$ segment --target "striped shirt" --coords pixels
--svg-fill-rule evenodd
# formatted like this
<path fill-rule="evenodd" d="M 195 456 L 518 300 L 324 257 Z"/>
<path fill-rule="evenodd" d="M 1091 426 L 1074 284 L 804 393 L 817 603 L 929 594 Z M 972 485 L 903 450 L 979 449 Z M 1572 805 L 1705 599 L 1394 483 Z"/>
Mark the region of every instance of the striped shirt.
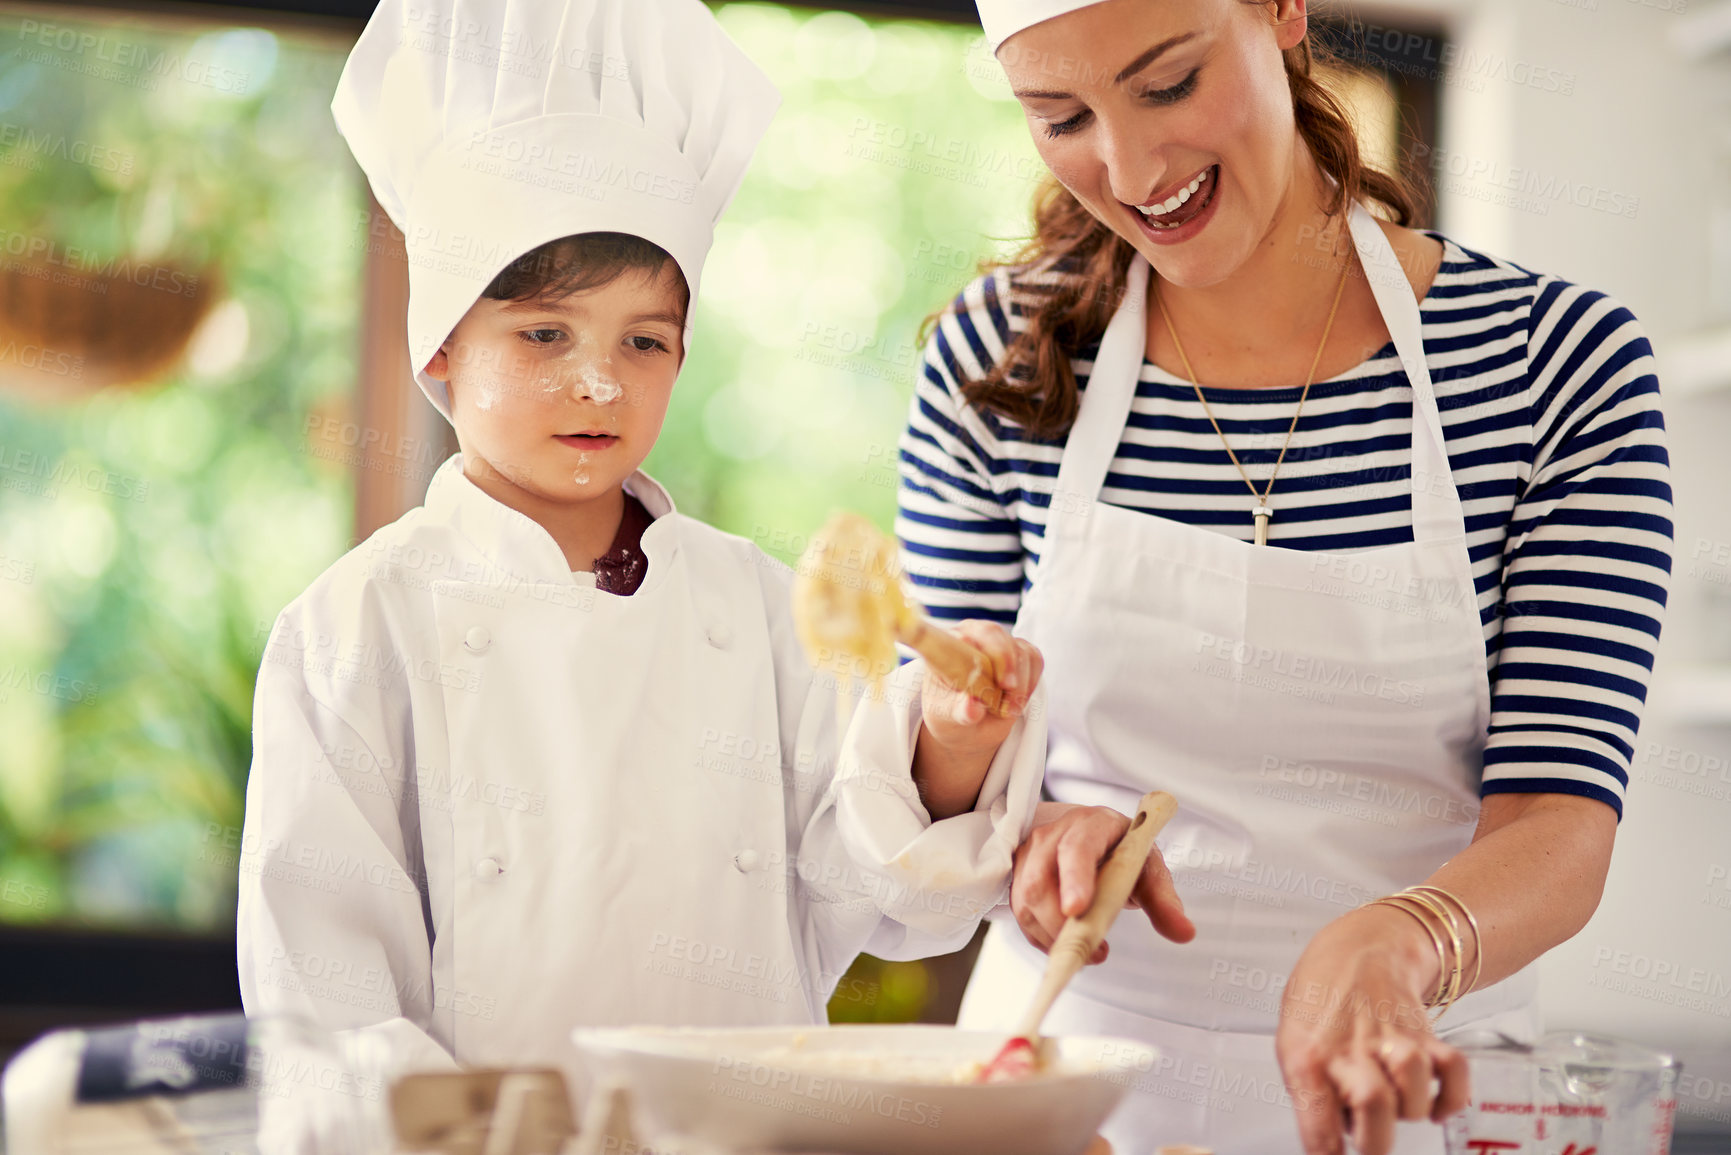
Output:
<path fill-rule="evenodd" d="M 1668 460 L 1651 348 L 1632 313 L 1608 296 L 1468 250 L 1433 232 L 1445 248 L 1442 265 L 1420 308 L 1423 339 L 1466 526 L 1490 673 L 1491 705 L 1481 793 L 1562 792 L 1601 799 L 1621 814 L 1630 761 L 1660 632 L 1670 572 L 1672 531 Z M 966 287 L 928 341 L 901 447 L 898 532 L 912 585 L 935 618 L 1014 620 L 1040 551 L 1063 442 L 1033 439 L 1012 422 L 967 406 L 958 386 L 983 375 L 1026 321 L 1010 290 L 1020 270 L 999 268 Z M 1411 541 L 1412 393 L 1391 342 L 1365 363 L 1313 386 L 1275 486 L 1270 544 L 1300 550 L 1351 552 Z M 1144 361 L 1132 411 L 1100 497 L 1105 502 L 1250 540 L 1250 494 L 1187 382 Z M 1259 486 L 1267 477 L 1288 429 L 1300 389 L 1204 390 L 1225 435 Z M 1084 391 L 1097 346 L 1077 350 L 1071 364 Z"/>

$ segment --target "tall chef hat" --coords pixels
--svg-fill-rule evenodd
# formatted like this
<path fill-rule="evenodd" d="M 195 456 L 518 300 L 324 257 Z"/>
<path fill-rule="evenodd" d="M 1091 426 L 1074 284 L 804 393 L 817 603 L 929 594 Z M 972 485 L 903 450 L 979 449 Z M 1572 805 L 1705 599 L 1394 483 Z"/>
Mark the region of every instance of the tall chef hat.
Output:
<path fill-rule="evenodd" d="M 443 415 L 451 416 L 445 384 L 426 375 L 425 366 L 492 279 L 513 260 L 546 242 L 576 233 L 614 231 L 655 242 L 675 259 L 695 298 L 716 221 L 733 196 L 781 98 L 772 83 L 725 34 L 701 0 L 382 0 L 348 58 L 332 103 L 335 120 L 390 219 L 405 235 L 410 274 L 409 345 L 417 382 Z"/>
<path fill-rule="evenodd" d="M 1088 7 L 1102 0 L 975 0 L 990 49 L 995 53 L 1011 36 L 1031 26 L 1082 8 Z"/>

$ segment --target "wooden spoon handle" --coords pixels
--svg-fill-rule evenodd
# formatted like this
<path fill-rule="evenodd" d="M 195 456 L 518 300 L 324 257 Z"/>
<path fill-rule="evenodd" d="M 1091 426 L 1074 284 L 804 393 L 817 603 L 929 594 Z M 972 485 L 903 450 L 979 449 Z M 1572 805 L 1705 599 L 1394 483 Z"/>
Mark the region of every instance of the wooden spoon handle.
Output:
<path fill-rule="evenodd" d="M 1044 977 L 1018 1034 L 1034 1039 L 1047 1011 L 1071 979 L 1080 972 L 1124 908 L 1158 835 L 1176 811 L 1176 798 L 1162 790 L 1144 794 L 1130 826 L 1108 858 L 1097 877 L 1094 897 L 1086 911 L 1068 919 L 1051 947 Z"/>
<path fill-rule="evenodd" d="M 914 614 L 898 627 L 898 639 L 925 658 L 929 667 L 952 685 L 959 687 L 982 701 L 993 714 L 1003 713 L 1003 694 L 991 663 L 985 653 L 949 631 L 935 625 L 921 615 Z"/>

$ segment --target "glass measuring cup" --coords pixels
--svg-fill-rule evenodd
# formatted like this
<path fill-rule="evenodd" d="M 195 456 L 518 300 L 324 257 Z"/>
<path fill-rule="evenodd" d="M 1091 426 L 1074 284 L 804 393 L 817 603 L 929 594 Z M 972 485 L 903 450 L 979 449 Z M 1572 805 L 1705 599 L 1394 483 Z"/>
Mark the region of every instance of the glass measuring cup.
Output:
<path fill-rule="evenodd" d="M 1445 1123 L 1445 1144 L 1449 1155 L 1669 1155 L 1680 1066 L 1673 1056 L 1638 1044 L 1570 1032 L 1554 1032 L 1530 1047 L 1490 1031 L 1451 1034 L 1446 1040 L 1466 1054 L 1471 1068 L 1473 1103 Z"/>

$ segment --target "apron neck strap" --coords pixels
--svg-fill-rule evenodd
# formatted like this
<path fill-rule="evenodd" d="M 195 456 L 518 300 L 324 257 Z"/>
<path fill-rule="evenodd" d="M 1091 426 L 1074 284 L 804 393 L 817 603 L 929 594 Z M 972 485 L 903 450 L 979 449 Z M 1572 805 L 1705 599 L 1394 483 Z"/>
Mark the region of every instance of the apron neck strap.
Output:
<path fill-rule="evenodd" d="M 1128 270 L 1123 300 L 1104 333 L 1063 452 L 1047 521 L 1046 537 L 1079 535 L 1100 493 L 1125 428 L 1145 358 L 1150 265 L 1142 255 L 1135 254 Z"/>
<path fill-rule="evenodd" d="M 1139 253 L 1129 267 L 1123 300 L 1102 338 L 1075 421 L 1065 443 L 1047 521 L 1046 539 L 1081 536 L 1116 455 L 1137 390 L 1145 357 L 1150 265 Z M 1347 222 L 1375 300 L 1413 392 L 1412 441 L 1412 511 L 1414 540 L 1425 541 L 1464 535 L 1464 516 L 1447 457 L 1445 438 L 1424 352 L 1420 314 L 1403 268 L 1381 227 L 1362 204 L 1353 203 Z"/>
<path fill-rule="evenodd" d="M 1349 225 L 1360 261 L 1413 393 L 1411 470 L 1413 535 L 1416 542 L 1464 535 L 1464 515 L 1446 451 L 1446 441 L 1423 345 L 1421 317 L 1408 278 L 1385 233 L 1363 204 L 1354 202 L 1349 215 Z"/>

